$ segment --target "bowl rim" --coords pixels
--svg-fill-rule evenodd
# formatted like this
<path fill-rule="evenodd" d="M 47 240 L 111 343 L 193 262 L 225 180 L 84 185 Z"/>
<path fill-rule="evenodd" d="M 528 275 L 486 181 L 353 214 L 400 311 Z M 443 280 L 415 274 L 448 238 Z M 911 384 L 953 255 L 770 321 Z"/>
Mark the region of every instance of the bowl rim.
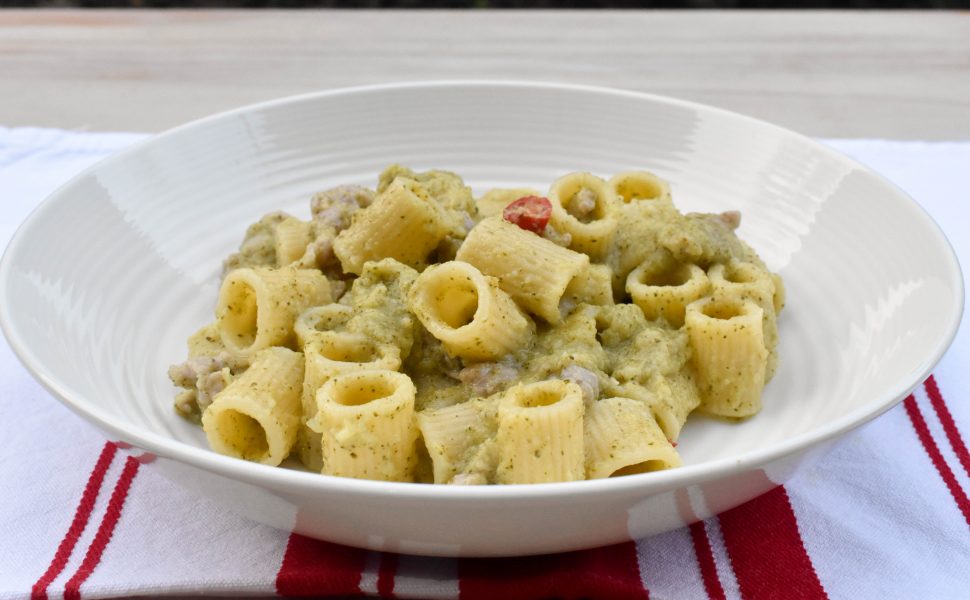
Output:
<path fill-rule="evenodd" d="M 894 407 L 925 379 L 955 339 L 964 309 L 964 282 L 957 255 L 942 230 L 919 203 L 881 174 L 830 147 L 795 131 L 740 113 L 700 103 L 650 93 L 581 84 L 516 80 L 460 79 L 386 83 L 337 88 L 282 97 L 235 108 L 196 119 L 146 138 L 84 169 L 45 198 L 17 228 L 0 259 L 0 290 L 7 296 L 15 256 L 32 230 L 79 179 L 181 132 L 256 111 L 325 98 L 351 95 L 442 88 L 505 88 L 550 90 L 565 93 L 584 93 L 627 98 L 685 108 L 741 122 L 805 144 L 835 160 L 864 172 L 897 193 L 930 237 L 951 278 L 954 309 L 939 340 L 907 376 L 901 376 L 888 391 L 836 419 L 768 447 L 664 471 L 615 478 L 521 485 L 457 486 L 375 481 L 339 477 L 264 465 L 221 455 L 137 426 L 131 426 L 68 388 L 30 351 L 28 342 L 21 336 L 8 302 L 0 302 L 0 327 L 16 357 L 40 384 L 76 414 L 117 438 L 149 452 L 230 478 L 279 488 L 351 494 L 393 496 L 428 500 L 479 501 L 522 501 L 568 496 L 577 497 L 607 493 L 656 493 L 699 482 L 720 479 L 742 471 L 758 468 L 786 457 L 799 454 L 862 425 Z"/>

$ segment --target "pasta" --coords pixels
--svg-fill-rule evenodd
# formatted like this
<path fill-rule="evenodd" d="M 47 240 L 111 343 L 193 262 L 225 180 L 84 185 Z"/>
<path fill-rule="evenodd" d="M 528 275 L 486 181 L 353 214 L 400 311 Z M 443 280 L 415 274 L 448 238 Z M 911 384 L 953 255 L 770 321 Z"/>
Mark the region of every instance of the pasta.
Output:
<path fill-rule="evenodd" d="M 279 465 L 288 455 L 296 440 L 300 417 L 300 393 L 304 367 L 302 354 L 280 347 L 273 347 L 260 351 L 247 371 L 220 392 L 202 415 L 202 425 L 211 446 L 218 452 L 270 465 Z"/>
<path fill-rule="evenodd" d="M 609 305 L 614 303 L 611 281 L 612 277 L 612 272 L 608 266 L 600 264 L 591 264 L 568 283 L 563 298 L 574 306 L 583 303 L 598 305 Z M 560 309 L 569 308 L 560 302 Z"/>
<path fill-rule="evenodd" d="M 392 481 L 407 481 L 411 479 L 416 460 L 417 429 L 414 419 L 415 386 L 406 375 L 392 371 L 373 369 L 340 374 L 334 377 L 316 392 L 317 414 L 307 425 L 322 436 L 323 472 L 333 475 Z"/>
<path fill-rule="evenodd" d="M 419 172 L 394 164 L 380 174 L 375 189 L 348 184 L 313 195 L 309 221 L 276 211 L 248 227 L 238 251 L 226 259 L 213 320 L 188 337 L 188 359 L 168 370 L 176 387 L 175 411 L 202 426 L 212 450 L 244 460 L 278 466 L 291 457 L 320 475 L 452 485 L 551 483 L 642 474 L 681 466 L 676 446 L 693 413 L 701 412 L 735 422 L 761 410 L 763 391 L 778 367 L 779 316 L 785 305 L 784 283 L 736 233 L 739 213 L 683 214 L 674 206 L 670 183 L 648 171 L 624 171 L 606 180 L 587 172 L 568 173 L 552 183 L 545 198 L 532 187 L 495 188 L 476 197 L 457 174 L 436 170 Z"/>
<path fill-rule="evenodd" d="M 754 263 L 737 261 L 724 264 L 717 264 L 708 269 L 714 295 L 740 299 L 751 299 L 763 310 L 762 327 L 765 345 L 769 353 L 766 368 L 766 378 L 770 378 L 777 365 L 777 332 L 776 313 L 783 301 L 783 290 L 780 294 L 776 289 L 779 279 L 765 269 Z"/>
<path fill-rule="evenodd" d="M 585 255 L 561 247 L 550 241 L 532 234 L 498 217 L 491 217 L 482 220 L 470 233 L 458 251 L 456 259 L 473 265 L 483 273 L 498 279 L 500 287 L 527 311 L 538 316 L 551 323 L 558 323 L 562 318 L 559 304 L 569 285 L 589 267 L 589 258 Z"/>
<path fill-rule="evenodd" d="M 680 465 L 680 459 L 673 447 L 653 418 L 647 405 L 634 399 L 614 397 L 601 399 L 590 404 L 587 410 L 585 422 L 586 460 L 586 477 L 590 479 L 603 478 L 616 474 L 632 474 L 675 467 Z"/>
<path fill-rule="evenodd" d="M 496 439 L 499 455 L 496 477 L 498 483 L 532 483 L 579 480 L 584 478 L 585 449 L 583 442 L 583 417 L 585 408 L 582 391 L 576 383 L 559 380 L 550 380 L 513 387 L 501 400 L 498 410 L 498 427 Z"/>
<path fill-rule="evenodd" d="M 438 409 L 424 410 L 417 415 L 418 424 L 432 463 L 434 483 L 453 483 L 457 481 L 477 481 L 484 483 L 493 478 L 498 456 L 488 457 L 495 446 L 488 441 L 495 438 L 497 430 L 497 402 L 493 399 L 474 399 Z"/>
<path fill-rule="evenodd" d="M 730 417 L 746 417 L 757 413 L 761 407 L 761 392 L 765 383 L 768 351 L 765 345 L 763 329 L 763 310 L 754 300 L 709 297 L 696 301 L 688 306 L 685 321 L 692 351 L 692 359 L 697 375 L 702 410 L 714 415 Z"/>
<path fill-rule="evenodd" d="M 571 173 L 559 179 L 552 184 L 549 191 L 549 198 L 552 203 L 551 222 L 555 228 L 570 235 L 570 248 L 588 254 L 592 258 L 601 258 L 607 251 L 617 226 L 617 210 L 615 193 L 603 180 L 589 173 Z"/>
<path fill-rule="evenodd" d="M 373 204 L 361 210 L 348 228 L 341 231 L 334 241 L 334 251 L 346 273 L 360 274 L 366 262 L 390 257 L 414 267 L 423 265 L 428 255 L 448 233 L 442 214 L 442 209 L 432 201 L 427 191 L 417 182 L 401 178 L 396 180 L 376 198 Z"/>
<path fill-rule="evenodd" d="M 457 261 L 450 261 L 427 269 L 419 276 L 411 290 L 409 306 L 428 331 L 442 342 L 449 352 L 460 357 L 477 360 L 495 359 L 525 345 L 533 334 L 533 325 L 506 292 L 500 289 L 497 280 L 485 276 L 471 264 Z"/>
<path fill-rule="evenodd" d="M 711 285 L 706 272 L 695 264 L 656 265 L 646 261 L 631 272 L 627 279 L 626 288 L 633 301 L 643 312 L 648 319 L 656 319 L 663 318 L 676 328 L 683 325 L 686 305 L 708 294 Z"/>
<path fill-rule="evenodd" d="M 216 323 L 223 345 L 232 352 L 248 357 L 265 348 L 292 345 L 295 339 L 294 323 L 298 315 L 306 308 L 331 301 L 329 281 L 317 271 L 287 267 L 275 270 L 264 268 L 242 268 L 231 271 L 223 281 L 216 310 Z"/>
<path fill-rule="evenodd" d="M 302 391 L 303 426 L 300 433 L 299 445 L 300 459 L 310 469 L 320 472 L 323 468 L 319 434 L 309 429 L 305 422 L 316 413 L 316 394 L 320 387 L 335 376 L 345 373 L 373 369 L 398 370 L 401 364 L 399 348 L 388 344 L 378 345 L 359 334 L 342 331 L 325 331 L 303 346 L 305 358 L 305 372 Z"/>

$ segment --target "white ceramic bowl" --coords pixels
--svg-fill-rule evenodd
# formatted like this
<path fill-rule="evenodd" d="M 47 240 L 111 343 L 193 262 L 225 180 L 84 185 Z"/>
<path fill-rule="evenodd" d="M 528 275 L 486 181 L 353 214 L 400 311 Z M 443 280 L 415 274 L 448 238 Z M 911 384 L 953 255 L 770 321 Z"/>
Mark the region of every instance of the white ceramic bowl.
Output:
<path fill-rule="evenodd" d="M 0 324 L 23 363 L 57 398 L 112 437 L 158 455 L 153 469 L 258 521 L 336 542 L 375 549 L 434 555 L 514 555 L 579 549 L 657 533 L 730 508 L 768 490 L 837 437 L 893 406 L 927 375 L 954 337 L 963 304 L 962 280 L 951 247 L 932 220 L 897 188 L 862 166 L 802 136 L 756 120 L 709 107 L 637 93 L 573 86 L 483 82 L 453 82 L 346 89 L 295 97 L 244 108 L 185 125 L 99 163 L 54 193 L 17 232 L 0 263 Z M 670 179 L 676 203 L 685 211 L 742 210 L 741 234 L 787 282 L 788 306 L 779 319 L 781 368 L 764 393 L 764 412 L 739 425 L 692 417 L 679 444 L 686 466 L 665 472 L 598 481 L 517 486 L 469 487 L 386 483 L 336 478 L 243 462 L 208 451 L 202 432 L 175 415 L 165 368 L 184 357 L 186 336 L 212 318 L 221 259 L 236 247 L 247 224 L 270 210 L 284 209 L 306 217 L 311 193 L 341 183 L 374 184 L 378 172 L 391 162 L 457 171 L 478 191 L 494 185 L 544 185 L 565 172 L 583 169 L 604 175 L 643 167 Z"/>

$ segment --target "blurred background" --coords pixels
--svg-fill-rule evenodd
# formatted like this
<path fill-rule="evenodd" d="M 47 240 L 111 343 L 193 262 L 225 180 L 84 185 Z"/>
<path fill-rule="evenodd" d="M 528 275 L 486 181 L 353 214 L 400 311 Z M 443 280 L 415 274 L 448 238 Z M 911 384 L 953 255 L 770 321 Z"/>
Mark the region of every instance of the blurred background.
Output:
<path fill-rule="evenodd" d="M 817 137 L 866 137 L 927 140 L 970 139 L 970 10 L 970 0 L 652 0 L 259 0 L 0 0 L 0 124 L 116 131 L 159 131 L 212 113 L 273 98 L 340 87 L 420 80 L 490 79 L 539 81 L 606 86 L 663 95 L 713 105 L 753 116 Z"/>

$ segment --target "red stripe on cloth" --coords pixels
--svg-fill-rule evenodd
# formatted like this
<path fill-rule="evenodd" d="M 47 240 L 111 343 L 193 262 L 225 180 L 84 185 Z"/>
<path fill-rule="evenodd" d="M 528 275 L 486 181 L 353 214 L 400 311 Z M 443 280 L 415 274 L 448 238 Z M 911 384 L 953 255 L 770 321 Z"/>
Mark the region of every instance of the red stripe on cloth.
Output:
<path fill-rule="evenodd" d="M 568 553 L 512 558 L 466 559 L 459 560 L 460 599 L 465 600 L 529 600 L 537 598 L 608 598 L 612 600 L 647 600 L 650 594 L 644 587 L 640 577 L 636 546 L 632 541 L 621 544 Z"/>
<path fill-rule="evenodd" d="M 31 595 L 31 600 L 47 600 L 47 588 L 66 566 L 76 544 L 87 525 L 94 508 L 96 500 L 109 467 L 118 451 L 118 446 L 111 442 L 106 442 L 93 469 L 90 474 L 70 525 L 59 545 L 51 562 L 44 574 L 39 578 L 32 588 Z"/>
<path fill-rule="evenodd" d="M 790 600 L 813 600 L 827 597 L 804 546 L 788 496 L 783 486 L 777 486 L 763 495 L 740 506 L 720 514 L 718 518 L 726 547 L 743 597 L 752 600 L 783 598 Z"/>
<path fill-rule="evenodd" d="M 80 600 L 80 587 L 93 572 L 98 565 L 119 520 L 132 483 L 140 467 L 140 463 L 134 458 L 130 456 L 126 458 L 124 468 L 115 486 L 109 501 L 105 514 L 81 564 L 75 574 L 65 583 L 64 600 Z"/>
<path fill-rule="evenodd" d="M 361 593 L 359 585 L 367 553 L 366 551 L 309 538 L 295 533 L 291 533 L 280 569 L 277 574 L 276 583 L 277 594 L 288 596 L 357 595 Z"/>
<path fill-rule="evenodd" d="M 710 600 L 725 600 L 726 596 L 718 575 L 716 565 L 704 522 L 698 521 L 690 525 L 690 531 L 693 544 L 706 592 Z"/>
<path fill-rule="evenodd" d="M 396 574 L 398 562 L 398 555 L 393 553 L 382 553 L 377 582 L 377 591 L 380 598 L 393 598 Z"/>
<path fill-rule="evenodd" d="M 961 488 L 949 466 L 944 459 L 930 432 L 914 396 L 910 394 L 904 402 L 904 406 L 917 435 L 925 450 L 946 485 L 969 526 L 970 524 L 970 502 L 965 491 Z"/>
<path fill-rule="evenodd" d="M 970 476 L 970 453 L 959 431 L 933 376 L 932 375 L 923 383 L 935 412 L 942 425 L 948 440 L 953 450 L 967 475 Z"/>

